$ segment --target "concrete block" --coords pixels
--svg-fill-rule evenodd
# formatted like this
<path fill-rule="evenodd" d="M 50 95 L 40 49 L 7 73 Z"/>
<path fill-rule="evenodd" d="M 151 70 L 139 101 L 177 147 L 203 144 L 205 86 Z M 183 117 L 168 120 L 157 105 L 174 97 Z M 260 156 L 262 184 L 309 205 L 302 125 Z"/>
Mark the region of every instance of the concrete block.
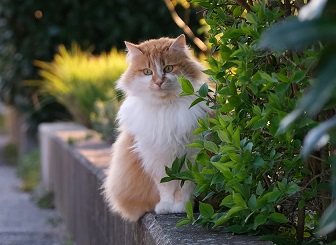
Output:
<path fill-rule="evenodd" d="M 54 137 L 60 132 L 82 132 L 88 130 L 83 126 L 75 123 L 69 122 L 58 122 L 54 123 L 43 123 L 39 125 L 38 131 L 39 137 L 39 141 L 41 156 L 41 167 L 42 189 L 47 192 L 53 190 L 53 185 L 51 177 L 50 169 L 51 157 L 53 149 L 51 147 L 51 143 L 52 137 Z"/>

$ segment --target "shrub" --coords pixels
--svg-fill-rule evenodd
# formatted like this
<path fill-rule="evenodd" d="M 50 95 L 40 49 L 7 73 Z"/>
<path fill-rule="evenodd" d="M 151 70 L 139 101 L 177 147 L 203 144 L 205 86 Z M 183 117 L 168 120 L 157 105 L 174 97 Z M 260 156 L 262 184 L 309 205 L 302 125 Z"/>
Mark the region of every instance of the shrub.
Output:
<path fill-rule="evenodd" d="M 316 67 L 317 79 L 311 81 L 312 87 L 308 93 L 297 104 L 295 110 L 290 113 L 282 122 L 281 131 L 284 131 L 303 114 L 306 113 L 313 117 L 318 117 L 325 121 L 320 124 L 309 132 L 305 138 L 302 153 L 304 158 L 309 159 L 313 151 L 322 147 L 327 152 L 328 160 L 333 165 L 331 176 L 331 186 L 333 195 L 331 204 L 324 212 L 319 225 L 319 235 L 328 235 L 330 241 L 336 240 L 336 202 L 336 180 L 335 141 L 334 134 L 336 127 L 335 93 L 336 81 L 335 63 L 336 61 L 336 53 L 332 43 L 336 40 L 334 33 L 330 30 L 335 30 L 336 26 L 336 19 L 330 13 L 336 10 L 336 4 L 331 1 L 321 1 L 317 4 L 312 2 L 304 7 L 300 12 L 298 19 L 290 19 L 276 25 L 266 32 L 262 40 L 262 46 L 273 50 L 277 50 L 285 48 L 296 49 L 303 49 L 308 45 L 312 45 L 321 42 L 325 44 L 319 58 L 319 66 Z M 296 35 L 299 30 L 302 34 Z M 324 7 L 328 10 L 323 12 Z"/>
<path fill-rule="evenodd" d="M 98 101 L 107 101 L 112 100 L 114 107 L 118 108 L 118 104 L 120 99 L 120 94 L 114 90 L 115 82 L 126 69 L 126 61 L 124 53 L 119 53 L 114 49 L 109 53 L 103 53 L 98 56 L 94 56 L 88 51 L 84 52 L 74 43 L 69 52 L 64 46 L 59 46 L 59 52 L 54 58 L 53 62 L 49 62 L 35 61 L 36 65 L 42 69 L 38 72 L 44 81 L 37 82 L 42 85 L 40 90 L 53 96 L 70 111 L 75 121 L 91 128 L 92 124 L 90 118 L 95 110 L 95 106 Z"/>
<path fill-rule="evenodd" d="M 92 125 L 93 129 L 98 132 L 102 135 L 102 139 L 112 143 L 115 141 L 117 133 L 116 117 L 117 111 L 120 105 L 120 101 L 116 98 L 108 101 L 96 101 L 94 106 L 94 110 L 91 114 L 90 120 Z"/>
<path fill-rule="evenodd" d="M 200 150 L 193 161 L 187 160 L 186 169 L 181 168 L 181 159 L 175 161 L 171 169 L 167 169 L 168 177 L 162 180 L 167 181 L 172 179 L 189 180 L 196 182 L 195 196 L 201 199 L 198 218 L 193 214 L 191 204 L 187 204 L 187 217 L 181 220 L 179 224 L 196 223 L 210 228 L 221 227 L 226 231 L 237 233 L 247 233 L 260 235 L 279 244 L 286 244 L 302 243 L 304 239 L 311 242 L 317 242 L 318 238 L 314 237 L 318 219 L 330 201 L 328 183 L 330 176 L 330 162 L 327 161 L 328 153 L 321 151 L 313 155 L 306 164 L 300 154 L 305 133 L 318 123 L 318 118 L 312 119 L 304 114 L 283 134 L 278 132 L 279 123 L 295 106 L 296 100 L 301 97 L 309 86 L 309 79 L 315 76 L 314 68 L 317 63 L 317 57 L 321 51 L 321 45 L 312 46 L 300 52 L 273 52 L 257 49 L 262 32 L 272 24 L 288 15 L 292 15 L 297 12 L 297 8 L 286 1 L 273 1 L 269 4 L 257 1 L 197 0 L 206 10 L 206 21 L 210 27 L 210 41 L 214 54 L 207 59 L 211 68 L 205 71 L 216 84 L 216 89 L 212 92 L 206 83 L 195 93 L 199 97 L 194 103 L 206 101 L 217 114 L 211 118 L 199 119 L 199 128 L 194 132 L 202 136 L 189 146 Z M 195 92 L 189 89 L 183 94 L 192 94 Z M 189 81 L 181 80 L 182 84 Z"/>

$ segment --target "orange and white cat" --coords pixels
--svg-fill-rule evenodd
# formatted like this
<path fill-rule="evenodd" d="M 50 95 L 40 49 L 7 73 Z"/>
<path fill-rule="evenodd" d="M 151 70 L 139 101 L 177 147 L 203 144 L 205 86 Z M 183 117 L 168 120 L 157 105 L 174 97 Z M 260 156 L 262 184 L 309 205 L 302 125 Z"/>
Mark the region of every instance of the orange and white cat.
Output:
<path fill-rule="evenodd" d="M 158 214 L 167 213 L 178 213 L 185 212 L 185 205 L 192 197 L 193 183 L 186 181 L 181 189 L 179 181 L 173 181 L 165 183 L 160 183 L 161 179 L 166 176 L 165 171 L 165 166 L 171 167 L 176 157 L 180 157 L 186 154 L 190 158 L 194 153 L 191 149 L 186 147 L 193 139 L 192 133 L 198 125 L 197 119 L 206 115 L 208 108 L 204 103 L 200 103 L 190 108 L 191 103 L 195 100 L 196 96 L 180 96 L 182 89 L 176 77 L 183 76 L 190 80 L 196 91 L 208 79 L 202 71 L 204 67 L 192 57 L 186 44 L 185 36 L 181 35 L 175 39 L 164 38 L 149 40 L 136 45 L 125 41 L 128 52 L 127 57 L 130 65 L 118 82 L 117 87 L 125 92 L 126 98 L 121 106 L 117 116 L 120 134 L 113 146 L 112 159 L 104 185 L 104 191 L 106 199 L 113 212 L 118 212 L 125 220 L 136 221 L 146 212 L 154 211 Z"/>

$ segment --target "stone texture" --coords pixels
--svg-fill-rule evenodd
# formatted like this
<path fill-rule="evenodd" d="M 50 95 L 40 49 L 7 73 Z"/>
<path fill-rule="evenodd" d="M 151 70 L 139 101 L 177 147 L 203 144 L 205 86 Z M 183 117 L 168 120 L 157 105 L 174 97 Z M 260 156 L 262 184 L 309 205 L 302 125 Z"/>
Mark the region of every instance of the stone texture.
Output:
<path fill-rule="evenodd" d="M 261 241 L 255 237 L 251 237 L 243 235 L 235 235 L 218 231 L 210 231 L 194 225 L 188 225 L 181 227 L 175 227 L 178 221 L 186 215 L 182 214 L 176 214 L 162 215 L 148 214 L 144 216 L 142 221 L 145 225 L 153 237 L 155 237 L 156 244 L 169 245 L 220 245 L 269 245 L 273 243 L 269 242 Z"/>

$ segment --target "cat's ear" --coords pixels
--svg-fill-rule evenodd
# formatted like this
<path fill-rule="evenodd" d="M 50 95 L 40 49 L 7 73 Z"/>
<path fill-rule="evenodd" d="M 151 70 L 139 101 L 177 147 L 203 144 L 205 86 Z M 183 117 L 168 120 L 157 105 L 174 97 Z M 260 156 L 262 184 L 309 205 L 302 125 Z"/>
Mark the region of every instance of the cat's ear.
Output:
<path fill-rule="evenodd" d="M 125 41 L 125 44 L 127 48 L 128 54 L 131 58 L 135 57 L 136 56 L 141 55 L 143 54 L 141 50 L 140 49 L 136 47 L 136 45 L 129 42 Z"/>
<path fill-rule="evenodd" d="M 177 49 L 185 49 L 186 45 L 186 39 L 184 34 L 181 34 L 181 35 L 177 37 L 171 45 L 170 48 Z"/>

